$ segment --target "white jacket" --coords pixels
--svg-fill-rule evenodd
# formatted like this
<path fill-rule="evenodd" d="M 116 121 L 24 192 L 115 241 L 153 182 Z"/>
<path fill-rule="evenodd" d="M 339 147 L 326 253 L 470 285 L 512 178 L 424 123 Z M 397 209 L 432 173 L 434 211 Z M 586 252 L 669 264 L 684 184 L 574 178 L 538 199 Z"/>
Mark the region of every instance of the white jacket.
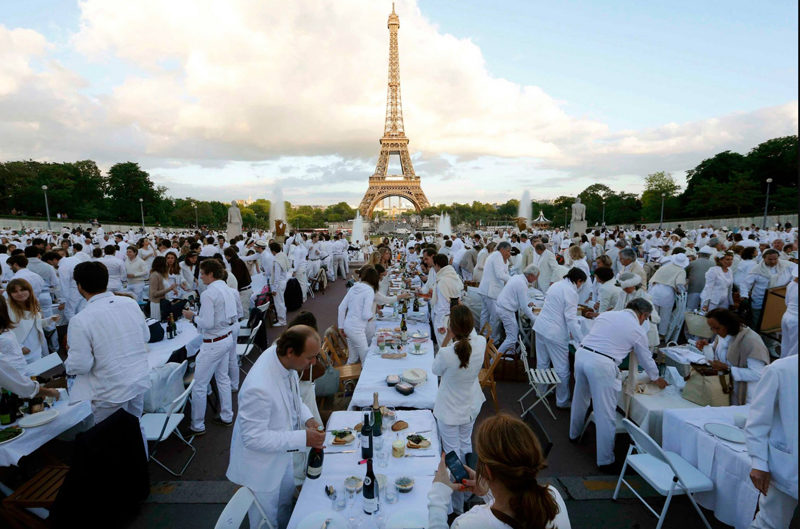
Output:
<path fill-rule="evenodd" d="M 364 330 L 369 320 L 374 316 L 373 307 L 375 292 L 372 287 L 368 283 L 357 282 L 351 288 L 340 304 L 338 310 L 338 324 L 340 329 L 346 330 Z"/>
<path fill-rule="evenodd" d="M 534 258 L 534 263 L 540 269 L 540 274 L 537 281 L 539 290 L 546 292 L 553 283 L 559 280 L 559 278 L 556 274 L 558 264 L 555 257 L 555 254 L 551 250 L 546 250 L 540 255 L 542 256 L 536 255 Z"/>
<path fill-rule="evenodd" d="M 455 352 L 454 343 L 441 348 L 435 358 L 431 369 L 434 374 L 441 377 L 433 412 L 434 416 L 444 424 L 453 425 L 459 425 L 471 423 L 475 420 L 482 404 L 485 399 L 478 380 L 478 375 L 483 364 L 486 346 L 486 339 L 473 330 L 470 336 L 471 354 L 466 368 L 460 368 L 460 361 Z"/>
<path fill-rule="evenodd" d="M 490 254 L 486 261 L 478 292 L 482 295 L 488 296 L 490 298 L 496 299 L 502 290 L 504 285 L 510 278 L 507 264 L 504 260 L 502 255 L 498 250 Z"/>
<path fill-rule="evenodd" d="M 519 274 L 512 277 L 506 284 L 497 299 L 497 307 L 513 312 L 521 311 L 531 322 L 535 320 L 535 316 L 529 306 L 528 290 L 530 286 L 525 275 Z"/>
<path fill-rule="evenodd" d="M 774 361 L 763 371 L 761 379 L 755 388 L 746 425 L 747 445 L 753 469 L 771 472 L 772 485 L 796 499 L 798 498 L 798 357 L 792 356 Z"/>
<path fill-rule="evenodd" d="M 734 280 L 733 272 L 729 269 L 725 274 L 720 266 L 713 266 L 705 273 L 705 285 L 701 293 L 702 306 L 708 305 L 726 308 L 733 304 L 732 289 Z"/>
<path fill-rule="evenodd" d="M 269 492 L 278 488 L 287 466 L 292 464 L 292 452 L 303 450 L 306 445 L 305 422 L 314 416 L 300 397 L 297 371 L 287 371 L 278 359 L 274 343 L 256 361 L 242 384 L 238 397 L 238 413 L 234 426 L 231 442 L 229 464 L 226 475 L 229 480 L 259 492 Z M 290 384 L 294 384 L 295 392 L 291 394 L 285 391 L 287 379 Z M 292 424 L 292 409 L 297 410 L 298 424 Z"/>
<path fill-rule="evenodd" d="M 579 342 L 583 337 L 577 315 L 578 291 L 574 283 L 565 278 L 552 285 L 546 296 L 544 305 L 533 326 L 535 332 L 552 341 L 563 343 L 569 342 L 570 333 L 574 340 Z"/>

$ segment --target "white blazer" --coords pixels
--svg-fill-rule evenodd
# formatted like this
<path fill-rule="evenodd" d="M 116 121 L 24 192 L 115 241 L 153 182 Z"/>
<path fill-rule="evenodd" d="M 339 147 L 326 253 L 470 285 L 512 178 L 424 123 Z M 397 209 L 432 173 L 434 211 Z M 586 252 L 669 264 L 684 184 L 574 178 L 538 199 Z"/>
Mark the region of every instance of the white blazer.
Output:
<path fill-rule="evenodd" d="M 498 250 L 490 254 L 486 261 L 478 292 L 483 295 L 496 299 L 502 290 L 504 285 L 510 278 L 507 264 L 504 260 L 502 255 Z"/>
<path fill-rule="evenodd" d="M 473 330 L 470 336 L 471 353 L 467 368 L 460 368 L 460 361 L 455 352 L 454 343 L 441 348 L 433 361 L 432 372 L 441 377 L 433 412 L 434 416 L 445 424 L 450 425 L 458 425 L 467 424 L 475 420 L 485 399 L 478 380 L 478 375 L 483 364 L 486 346 L 486 339 Z"/>
<path fill-rule="evenodd" d="M 546 250 L 539 256 L 537 266 L 540 270 L 540 274 L 537 281 L 539 290 L 545 292 L 549 289 L 550 285 L 560 279 L 556 274 L 556 270 L 558 266 L 555 256 L 552 251 Z"/>
<path fill-rule="evenodd" d="M 553 284 L 547 293 L 544 305 L 533 326 L 535 332 L 552 341 L 563 343 L 568 343 L 570 334 L 579 343 L 583 337 L 577 314 L 578 291 L 574 283 L 565 278 Z"/>
<path fill-rule="evenodd" d="M 232 434 L 229 464 L 226 474 L 229 480 L 259 492 L 271 492 L 278 488 L 287 466 L 292 464 L 292 453 L 304 449 L 306 445 L 305 422 L 314 415 L 300 398 L 298 374 L 294 370 L 290 374 L 290 382 L 296 386 L 294 396 L 285 392 L 287 372 L 277 358 L 276 345 L 272 345 L 257 360 L 246 377 L 238 395 L 238 413 Z M 299 425 L 291 424 L 291 409 L 298 410 Z"/>

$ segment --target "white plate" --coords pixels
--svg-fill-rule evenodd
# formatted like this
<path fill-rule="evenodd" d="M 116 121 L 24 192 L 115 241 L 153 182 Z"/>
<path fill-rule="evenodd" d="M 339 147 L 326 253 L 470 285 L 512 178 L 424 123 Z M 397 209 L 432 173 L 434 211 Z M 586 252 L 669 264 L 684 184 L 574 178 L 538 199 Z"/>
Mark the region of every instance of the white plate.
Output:
<path fill-rule="evenodd" d="M 18 423 L 18 426 L 24 428 L 29 428 L 41 426 L 54 420 L 59 415 L 59 411 L 51 408 L 47 410 L 33 414 L 24 416 Z"/>
<path fill-rule="evenodd" d="M 308 515 L 297 525 L 297 529 L 320 529 L 327 518 L 331 520 L 327 527 L 329 529 L 348 529 L 347 523 L 344 517 L 338 513 L 333 511 L 318 511 Z"/>
<path fill-rule="evenodd" d="M 428 338 L 429 336 L 430 335 L 426 332 L 415 332 L 410 335 L 410 338 L 415 339 L 419 339 Z"/>
<path fill-rule="evenodd" d="M 388 520 L 386 524 L 386 529 L 403 529 L 411 527 L 418 528 L 423 528 L 427 529 L 428 525 L 428 515 L 427 511 L 415 510 L 407 510 L 395 512 Z"/>
<path fill-rule="evenodd" d="M 706 423 L 703 428 L 710 434 L 721 439 L 740 444 L 744 444 L 746 441 L 745 434 L 743 430 L 732 425 L 720 423 Z"/>
<path fill-rule="evenodd" d="M 22 430 L 21 434 L 13 438 L 5 440 L 0 442 L 0 445 L 13 441 L 21 437 L 25 434 L 25 430 Z"/>
<path fill-rule="evenodd" d="M 419 348 L 421 349 L 417 350 L 412 346 L 408 347 L 407 350 L 408 353 L 416 355 L 424 355 L 428 352 L 426 348 L 425 347 L 421 347 Z"/>

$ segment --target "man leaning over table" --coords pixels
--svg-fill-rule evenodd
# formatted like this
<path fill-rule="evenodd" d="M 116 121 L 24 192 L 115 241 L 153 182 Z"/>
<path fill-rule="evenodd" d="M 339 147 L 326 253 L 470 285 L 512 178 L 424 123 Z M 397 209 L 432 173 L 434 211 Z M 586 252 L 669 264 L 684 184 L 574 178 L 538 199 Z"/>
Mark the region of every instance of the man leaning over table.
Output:
<path fill-rule="evenodd" d="M 292 453 L 309 447 L 322 448 L 326 433 L 317 431 L 318 423 L 300 396 L 298 373 L 315 364 L 320 347 L 320 337 L 314 329 L 305 325 L 297 325 L 288 329 L 258 358 L 245 379 L 239 393 L 239 407 L 231 442 L 229 466 L 226 475 L 232 482 L 248 487 L 253 493 L 274 528 L 285 529 L 290 517 L 294 488 Z M 257 507 L 250 507 L 249 516 L 251 529 L 258 528 L 261 518 Z"/>
<path fill-rule="evenodd" d="M 70 401 L 91 400 L 92 410 L 96 424 L 104 420 L 119 409 L 123 409 L 138 418 L 142 416 L 144 395 L 150 386 L 146 344 L 150 335 L 144 316 L 136 301 L 126 296 L 117 296 L 107 290 L 108 272 L 104 264 L 98 261 L 86 261 L 75 266 L 73 276 L 80 294 L 87 302 L 85 308 L 70 320 L 67 333 L 68 355 L 65 365 L 67 375 L 76 376 L 70 392 Z"/>
<path fill-rule="evenodd" d="M 759 509 L 750 529 L 775 529 L 788 527 L 798 504 L 798 358 L 793 356 L 777 360 L 764 369 L 761 379 L 755 389 L 755 394 L 750 404 L 749 416 L 746 425 L 747 447 L 752 463 L 750 477 L 755 487 L 761 494 L 759 498 Z"/>

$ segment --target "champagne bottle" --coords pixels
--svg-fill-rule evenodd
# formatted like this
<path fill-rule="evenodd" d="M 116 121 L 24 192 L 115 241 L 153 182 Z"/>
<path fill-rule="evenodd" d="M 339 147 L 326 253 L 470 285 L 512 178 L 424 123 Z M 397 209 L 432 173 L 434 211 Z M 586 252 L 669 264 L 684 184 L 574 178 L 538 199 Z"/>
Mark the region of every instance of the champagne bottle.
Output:
<path fill-rule="evenodd" d="M 415 312 L 419 312 L 419 302 L 417 297 L 415 295 L 413 302 L 413 311 Z"/>
<path fill-rule="evenodd" d="M 306 475 L 308 479 L 317 479 L 321 474 L 324 456 L 323 448 L 312 448 L 309 453 L 307 465 Z M 323 426 L 319 425 L 316 429 L 320 432 L 324 431 Z"/>
<path fill-rule="evenodd" d="M 382 415 L 378 401 L 378 393 L 374 391 L 373 396 L 373 402 L 372 407 L 374 420 L 372 430 L 373 428 L 373 437 L 377 437 L 382 435 Z"/>
<path fill-rule="evenodd" d="M 361 432 L 361 455 L 363 460 L 371 460 L 373 454 L 372 437 L 373 437 L 371 425 L 369 423 L 369 414 L 365 412 Z"/>
<path fill-rule="evenodd" d="M 7 425 L 13 422 L 14 418 L 11 407 L 11 400 L 8 394 L 5 390 L 2 390 L 2 396 L 0 396 L 0 425 Z"/>
<path fill-rule="evenodd" d="M 404 343 L 405 342 L 407 338 L 407 325 L 404 313 L 401 318 L 401 326 L 400 324 L 401 332 L 401 339 Z"/>
<path fill-rule="evenodd" d="M 378 509 L 378 493 L 375 475 L 373 469 L 372 458 L 367 459 L 367 468 L 365 477 L 363 483 L 362 491 L 363 499 L 362 504 L 364 512 L 368 515 L 374 514 Z"/>
<path fill-rule="evenodd" d="M 168 316 L 167 325 L 167 338 L 170 339 L 174 338 L 174 332 L 173 328 L 174 324 L 174 320 L 171 312 Z"/>

